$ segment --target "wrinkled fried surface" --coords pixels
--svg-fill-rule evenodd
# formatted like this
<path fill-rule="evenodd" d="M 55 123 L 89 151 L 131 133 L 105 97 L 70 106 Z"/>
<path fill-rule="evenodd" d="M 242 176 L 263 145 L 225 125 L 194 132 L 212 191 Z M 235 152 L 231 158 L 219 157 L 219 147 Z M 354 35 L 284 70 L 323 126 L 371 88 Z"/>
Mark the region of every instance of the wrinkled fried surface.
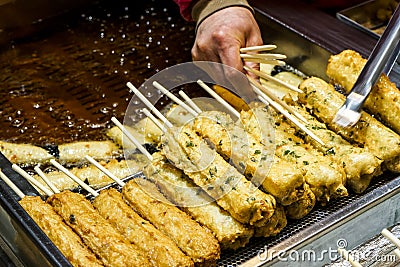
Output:
<path fill-rule="evenodd" d="M 192 219 L 187 214 L 168 202 L 160 193 L 154 184 L 142 179 L 132 179 L 123 187 L 122 192 L 124 198 L 130 205 L 140 216 L 149 221 L 159 230 L 173 240 L 182 251 L 192 259 L 196 263 L 214 265 L 220 256 L 220 248 L 217 240 L 209 230 L 203 227 Z"/>
<path fill-rule="evenodd" d="M 146 251 L 149 258 L 154 266 L 165 267 L 177 267 L 194 266 L 193 261 L 180 250 L 173 241 L 156 228 L 148 221 L 140 217 L 123 199 L 121 194 L 116 189 L 108 189 L 106 190 L 102 190 L 93 202 L 93 204 L 97 211 L 132 243 Z"/>
<path fill-rule="evenodd" d="M 394 83 L 392 83 L 386 75 L 382 74 L 376 85 L 372 89 L 364 105 L 368 112 L 377 116 L 389 125 L 392 129 L 398 133 L 400 133 L 400 122 L 399 118 L 400 114 L 400 92 Z M 330 57 L 327 67 L 327 75 L 335 82 L 345 88 L 347 93 L 351 90 L 367 61 L 357 52 L 350 50 L 345 50 L 338 54 Z"/>
<path fill-rule="evenodd" d="M 53 209 L 50 205 L 46 203 L 39 197 L 26 196 L 19 201 L 20 204 L 46 234 L 50 239 L 70 262 L 74 266 L 84 267 L 89 266 L 103 266 L 93 253 L 83 243 L 79 236 L 69 227 L 65 224 L 63 220 Z"/>
<path fill-rule="evenodd" d="M 236 220 L 227 212 L 217 205 L 214 200 L 201 189 L 194 184 L 183 172 L 172 165 L 168 161 L 161 153 L 154 153 L 152 164 L 147 166 L 144 171 L 145 175 L 155 183 L 169 200 L 177 205 L 198 222 L 211 230 L 219 241 L 222 249 L 236 249 L 245 246 L 249 241 L 253 234 L 253 230 L 240 223 Z"/>
<path fill-rule="evenodd" d="M 141 249 L 131 244 L 110 224 L 96 211 L 92 205 L 83 195 L 66 191 L 50 196 L 47 201 L 64 220 L 82 239 L 87 246 L 102 260 L 104 265 L 109 266 L 152 266 Z"/>
<path fill-rule="evenodd" d="M 362 111 L 360 120 L 352 127 L 344 128 L 332 122 L 335 115 L 345 101 L 345 96 L 336 91 L 333 86 L 318 78 L 312 77 L 304 81 L 299 87 L 304 93 L 299 95 L 299 101 L 307 107 L 317 118 L 325 123 L 330 129 L 339 134 L 350 143 L 362 145 L 370 152 L 380 159 L 384 161 L 385 166 L 391 171 L 396 172 L 400 172 L 400 136 L 367 113 Z"/>

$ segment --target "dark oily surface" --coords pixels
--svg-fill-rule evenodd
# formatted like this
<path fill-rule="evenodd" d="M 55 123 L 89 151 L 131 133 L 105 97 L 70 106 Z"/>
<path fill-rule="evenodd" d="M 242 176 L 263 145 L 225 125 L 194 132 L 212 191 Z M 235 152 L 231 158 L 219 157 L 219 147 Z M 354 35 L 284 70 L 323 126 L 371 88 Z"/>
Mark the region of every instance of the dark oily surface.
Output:
<path fill-rule="evenodd" d="M 131 96 L 125 84 L 128 80 L 138 87 L 148 78 L 167 67 L 180 63 L 191 61 L 190 51 L 194 36 L 194 26 L 180 18 L 178 9 L 172 1 L 105 1 L 81 10 L 74 10 L 57 18 L 42 22 L 47 24 L 44 30 L 37 31 L 34 36 L 14 41 L 9 48 L 0 51 L 0 140 L 21 143 L 29 143 L 42 146 L 52 144 L 58 144 L 81 140 L 101 140 L 105 138 L 104 130 L 111 125 L 110 118 L 115 115 L 121 121 Z"/>

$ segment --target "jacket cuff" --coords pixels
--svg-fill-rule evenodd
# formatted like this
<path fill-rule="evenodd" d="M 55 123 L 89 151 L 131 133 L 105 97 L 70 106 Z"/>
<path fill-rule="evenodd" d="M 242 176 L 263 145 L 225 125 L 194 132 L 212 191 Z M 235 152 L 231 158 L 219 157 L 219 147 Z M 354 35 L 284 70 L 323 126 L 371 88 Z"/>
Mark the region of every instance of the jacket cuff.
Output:
<path fill-rule="evenodd" d="M 192 17 L 195 22 L 196 20 L 196 30 L 203 20 L 212 14 L 222 9 L 229 7 L 235 6 L 239 6 L 247 8 L 253 12 L 254 14 L 254 11 L 252 7 L 248 4 L 247 0 L 200 0 L 193 6 L 192 13 Z"/>

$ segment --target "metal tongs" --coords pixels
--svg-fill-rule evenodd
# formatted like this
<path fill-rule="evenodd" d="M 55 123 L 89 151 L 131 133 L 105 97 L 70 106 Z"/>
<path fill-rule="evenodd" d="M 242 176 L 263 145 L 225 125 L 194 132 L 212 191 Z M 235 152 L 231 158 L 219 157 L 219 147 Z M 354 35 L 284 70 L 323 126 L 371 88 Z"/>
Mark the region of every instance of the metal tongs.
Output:
<path fill-rule="evenodd" d="M 347 97 L 345 102 L 336 115 L 333 121 L 340 126 L 345 127 L 350 127 L 355 125 L 359 120 L 361 115 L 360 111 L 372 88 L 375 85 L 382 73 L 389 74 L 397 58 L 400 48 L 399 44 L 400 32 L 400 5 L 398 5 L 389 22 L 387 27 L 375 46 L 368 60 L 356 82 Z"/>

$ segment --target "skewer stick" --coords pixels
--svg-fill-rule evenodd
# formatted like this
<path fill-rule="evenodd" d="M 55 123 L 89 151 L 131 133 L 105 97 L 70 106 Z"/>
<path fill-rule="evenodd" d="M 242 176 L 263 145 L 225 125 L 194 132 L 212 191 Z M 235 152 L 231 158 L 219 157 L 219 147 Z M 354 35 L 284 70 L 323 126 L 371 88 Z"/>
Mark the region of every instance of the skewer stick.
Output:
<path fill-rule="evenodd" d="M 303 124 L 294 117 L 277 103 L 270 99 L 266 95 L 262 96 L 259 95 L 258 98 L 259 96 L 260 101 L 267 105 L 270 104 L 277 110 L 281 113 L 287 118 L 293 122 L 293 123 L 307 134 L 316 141 L 322 145 L 325 146 L 324 142 L 319 138 L 312 132 Z"/>
<path fill-rule="evenodd" d="M 124 185 L 125 187 L 125 183 L 122 181 L 107 169 L 91 157 L 87 155 L 86 154 L 85 158 L 96 167 L 105 174 L 113 180 L 119 185 L 123 187 Z"/>
<path fill-rule="evenodd" d="M 348 251 L 343 248 L 338 248 L 337 250 L 340 255 L 346 260 L 354 267 L 363 267 L 360 263 L 355 260 L 349 253 Z"/>
<path fill-rule="evenodd" d="M 289 112 L 305 123 L 307 123 L 307 121 L 304 117 L 291 107 L 285 102 L 283 101 L 268 90 L 258 82 L 252 78 L 248 75 L 247 76 L 249 80 L 258 90 L 256 90 L 257 94 L 266 95 L 275 102 L 277 103 L 284 108 Z"/>
<path fill-rule="evenodd" d="M 32 184 L 38 188 L 42 191 L 47 195 L 49 196 L 53 195 L 53 192 L 46 187 L 30 175 L 17 165 L 13 163 L 12 168 L 14 170 L 22 176 Z"/>
<path fill-rule="evenodd" d="M 389 240 L 395 245 L 396 245 L 399 250 L 400 248 L 400 240 L 391 232 L 385 228 L 381 231 L 382 236 L 383 235 L 384 236 Z"/>
<path fill-rule="evenodd" d="M 161 124 L 159 120 L 158 121 L 156 117 L 155 119 L 155 117 L 147 108 L 143 108 L 142 111 L 152 122 L 156 124 L 156 126 L 164 132 L 165 132 L 166 129 L 165 129 L 164 125 Z"/>
<path fill-rule="evenodd" d="M 3 173 L 1 169 L 0 170 L 0 178 L 15 192 L 21 199 L 25 197 L 25 195 L 11 180 Z"/>
<path fill-rule="evenodd" d="M 184 91 L 181 90 L 178 92 L 181 97 L 187 102 L 189 106 L 193 108 L 197 113 L 201 113 L 202 111 L 198 106 Z"/>
<path fill-rule="evenodd" d="M 53 159 L 52 160 L 51 158 L 50 163 L 68 176 L 77 183 L 83 188 L 93 195 L 95 197 L 97 197 L 99 194 L 89 186 L 72 173 L 67 169 L 64 167 L 59 163 Z"/>
<path fill-rule="evenodd" d="M 243 58 L 243 61 L 248 62 L 260 63 L 265 64 L 271 64 L 275 65 L 284 66 L 286 63 L 284 61 L 278 60 L 270 60 L 258 58 Z"/>
<path fill-rule="evenodd" d="M 256 75 L 267 80 L 269 80 L 287 88 L 291 90 L 300 93 L 304 93 L 300 89 L 292 85 L 274 77 L 264 72 L 250 68 L 246 66 L 242 67 L 247 71 Z"/>
<path fill-rule="evenodd" d="M 114 117 L 112 117 L 111 120 L 118 128 L 120 128 L 123 133 L 127 136 L 129 140 L 133 142 L 134 144 L 139 150 L 142 153 L 148 158 L 151 160 L 152 158 L 151 154 L 140 144 L 137 139 L 133 137 L 133 136 L 118 120 Z"/>
<path fill-rule="evenodd" d="M 240 48 L 240 53 L 247 52 L 264 51 L 276 49 L 278 47 L 275 45 L 273 45 L 269 44 L 271 45 L 266 45 L 252 46 L 248 47 Z"/>
<path fill-rule="evenodd" d="M 400 258 L 400 249 L 395 249 L 394 252 L 395 255 L 399 258 Z"/>
<path fill-rule="evenodd" d="M 165 127 L 161 127 L 163 126 L 161 125 L 156 124 L 156 121 L 158 121 L 157 118 L 156 118 L 150 113 L 147 114 L 147 112 L 144 112 L 146 116 L 148 116 L 149 119 L 155 123 L 158 128 L 164 133 L 166 133 L 166 131 Z"/>
<path fill-rule="evenodd" d="M 34 167 L 34 169 L 37 173 L 44 181 L 50 188 L 53 192 L 57 194 L 60 193 L 60 190 L 55 186 L 54 185 L 48 178 L 45 174 L 40 168 L 38 164 L 37 166 Z"/>
<path fill-rule="evenodd" d="M 240 54 L 240 57 L 244 59 L 246 58 L 249 59 L 258 59 L 273 60 L 287 59 L 286 55 L 280 54 L 275 54 L 270 53 L 266 54 Z"/>
<path fill-rule="evenodd" d="M 170 128 L 173 126 L 154 106 L 139 90 L 132 85 L 132 83 L 128 82 L 127 85 L 136 96 L 138 96 L 141 101 L 146 105 L 149 110 L 155 113 L 158 118 Z"/>
<path fill-rule="evenodd" d="M 240 118 L 240 113 L 235 109 L 225 100 L 221 97 L 212 89 L 202 81 L 198 79 L 197 83 L 205 90 L 214 98 L 221 104 L 226 108 L 238 118 Z"/>
<path fill-rule="evenodd" d="M 182 101 L 174 95 L 168 90 L 159 83 L 157 81 L 153 81 L 153 86 L 160 90 L 163 93 L 173 101 L 184 108 L 186 110 L 194 116 L 197 116 L 198 114 L 197 112 L 187 105 Z"/>

